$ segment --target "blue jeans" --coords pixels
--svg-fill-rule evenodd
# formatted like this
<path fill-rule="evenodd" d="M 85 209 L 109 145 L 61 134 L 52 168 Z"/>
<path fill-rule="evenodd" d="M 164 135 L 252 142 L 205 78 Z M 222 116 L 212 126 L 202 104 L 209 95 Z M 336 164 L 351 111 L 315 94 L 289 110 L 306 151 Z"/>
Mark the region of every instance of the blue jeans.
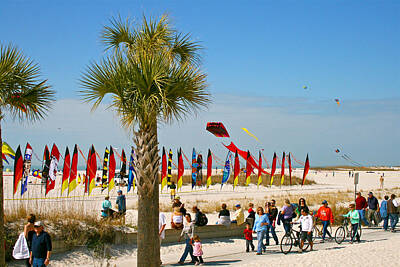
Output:
<path fill-rule="evenodd" d="M 399 219 L 399 215 L 397 214 L 389 214 L 389 216 L 391 228 L 393 230 L 395 229 L 396 225 L 397 224 Z"/>
<path fill-rule="evenodd" d="M 329 231 L 327 229 L 330 224 L 330 221 L 322 221 L 323 227 L 322 241 L 323 240 L 325 240 L 325 237 L 327 233 L 329 237 L 332 238 L 331 233 L 329 233 Z"/>
<path fill-rule="evenodd" d="M 359 241 L 360 243 L 360 237 L 357 230 L 358 230 L 359 225 L 360 224 L 356 223 L 351 225 L 352 227 L 352 235 L 351 240 L 353 243 L 355 236 L 356 238 L 358 243 Z"/>
<path fill-rule="evenodd" d="M 33 257 L 32 267 L 45 267 L 44 260 L 45 262 L 45 258 L 37 258 Z"/>
<path fill-rule="evenodd" d="M 290 219 L 285 219 L 282 221 L 284 229 L 286 234 L 290 232 L 291 226 L 291 224 L 290 224 L 292 220 Z"/>
<path fill-rule="evenodd" d="M 265 250 L 266 248 L 263 242 L 263 241 L 265 238 L 266 234 L 266 230 L 261 230 L 257 231 L 257 238 L 258 244 L 257 253 L 262 253 L 262 250 Z"/>
<path fill-rule="evenodd" d="M 275 227 L 273 225 L 269 224 L 267 227 L 266 236 L 266 245 L 269 246 L 269 238 L 270 238 L 269 234 L 271 231 L 271 234 L 277 245 L 279 243 L 278 238 L 275 231 Z"/>
<path fill-rule="evenodd" d="M 360 223 L 359 223 L 361 226 L 361 222 L 365 222 L 363 223 L 367 226 L 369 226 L 369 224 L 365 217 L 365 210 L 357 210 L 359 214 L 360 218 Z"/>
<path fill-rule="evenodd" d="M 383 220 L 383 229 L 385 230 L 389 229 L 388 228 L 389 215 L 385 216 L 387 217 L 382 218 Z"/>
<path fill-rule="evenodd" d="M 190 239 L 188 238 L 186 239 L 185 240 L 186 244 L 184 252 L 179 261 L 182 262 L 184 262 L 185 261 L 188 254 L 190 254 L 191 258 L 192 258 L 192 262 L 196 261 L 195 260 L 194 256 L 193 255 L 193 247 L 190 243 Z"/>

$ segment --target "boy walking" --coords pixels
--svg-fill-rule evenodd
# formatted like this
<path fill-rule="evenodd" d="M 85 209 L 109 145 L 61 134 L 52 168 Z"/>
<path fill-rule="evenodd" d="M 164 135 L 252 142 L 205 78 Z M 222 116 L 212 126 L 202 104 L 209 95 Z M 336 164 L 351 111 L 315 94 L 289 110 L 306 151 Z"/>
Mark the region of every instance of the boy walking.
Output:
<path fill-rule="evenodd" d="M 299 252 L 302 253 L 305 240 L 307 240 L 309 242 L 311 251 L 313 250 L 312 233 L 313 224 L 313 220 L 312 216 L 308 213 L 307 213 L 305 209 L 301 209 L 301 215 L 299 219 L 300 220 L 301 230 L 301 240 L 300 245 Z"/>
<path fill-rule="evenodd" d="M 253 242 L 253 231 L 252 231 L 250 223 L 246 223 L 246 228 L 244 230 L 244 236 L 246 240 L 246 252 L 249 252 L 249 247 L 251 246 L 253 252 L 255 249 Z"/>

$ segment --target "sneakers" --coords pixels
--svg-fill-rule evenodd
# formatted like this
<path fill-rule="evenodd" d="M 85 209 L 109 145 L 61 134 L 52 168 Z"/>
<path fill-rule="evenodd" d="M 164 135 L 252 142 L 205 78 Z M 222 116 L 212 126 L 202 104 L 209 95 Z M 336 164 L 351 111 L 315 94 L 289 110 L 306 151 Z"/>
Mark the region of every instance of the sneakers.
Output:
<path fill-rule="evenodd" d="M 302 253 L 303 251 L 300 247 L 298 250 L 299 253 Z"/>
<path fill-rule="evenodd" d="M 248 251 L 250 250 L 246 250 L 246 253 L 250 252 Z"/>
<path fill-rule="evenodd" d="M 200 265 L 200 263 L 198 262 L 196 262 L 195 265 Z"/>
<path fill-rule="evenodd" d="M 262 253 L 256 253 L 256 255 L 262 255 Z"/>
<path fill-rule="evenodd" d="M 184 265 L 184 262 L 180 261 L 177 263 L 180 265 Z"/>

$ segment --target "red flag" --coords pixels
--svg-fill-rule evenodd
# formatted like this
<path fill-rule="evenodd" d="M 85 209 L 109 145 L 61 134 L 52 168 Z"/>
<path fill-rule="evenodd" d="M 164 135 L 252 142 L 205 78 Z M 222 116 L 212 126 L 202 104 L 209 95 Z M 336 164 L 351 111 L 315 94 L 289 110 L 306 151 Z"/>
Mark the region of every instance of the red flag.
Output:
<path fill-rule="evenodd" d="M 68 147 L 66 147 L 65 155 L 64 160 L 63 170 L 62 183 L 61 194 L 62 194 L 64 190 L 68 188 L 68 179 L 70 175 L 70 156 Z"/>
<path fill-rule="evenodd" d="M 88 189 L 88 195 L 90 195 L 92 191 L 95 187 L 96 176 L 97 168 L 96 152 L 94 147 L 92 144 L 91 151 L 91 156 L 89 164 L 90 164 L 89 169 Z"/>
<path fill-rule="evenodd" d="M 76 177 L 77 177 L 77 173 L 78 155 L 78 148 L 76 144 L 75 145 L 73 153 L 72 162 L 70 170 L 70 176 L 68 190 L 68 194 L 74 190 L 77 186 Z"/>
<path fill-rule="evenodd" d="M 240 173 L 240 165 L 239 158 L 237 150 L 235 153 L 234 170 L 234 180 L 233 187 L 235 188 L 237 186 L 238 182 L 238 177 Z"/>
<path fill-rule="evenodd" d="M 285 157 L 285 152 L 283 152 L 282 160 L 281 169 L 282 167 L 281 172 L 281 186 L 284 182 L 284 173 Z"/>
<path fill-rule="evenodd" d="M 166 156 L 165 149 L 163 146 L 162 158 L 162 162 L 161 179 L 161 191 L 163 188 L 167 183 L 166 179 L 167 175 L 167 161 Z"/>
<path fill-rule="evenodd" d="M 259 151 L 259 158 L 258 173 L 258 179 L 257 186 L 259 186 L 262 182 L 262 160 L 261 151 Z"/>
<path fill-rule="evenodd" d="M 210 148 L 209 150 L 208 148 L 207 164 L 207 188 L 211 185 L 212 181 L 211 179 L 212 173 L 212 156 Z"/>
<path fill-rule="evenodd" d="M 253 170 L 253 169 L 250 162 L 250 158 L 251 156 L 249 151 L 247 151 L 246 169 L 246 186 L 248 186 L 250 182 L 250 177 Z"/>
<path fill-rule="evenodd" d="M 291 165 L 291 159 L 290 154 L 289 152 L 288 158 L 289 170 L 290 184 L 291 186 L 292 184 L 292 179 L 291 174 L 292 170 Z"/>
<path fill-rule="evenodd" d="M 50 157 L 49 176 L 46 183 L 46 190 L 45 195 L 47 195 L 50 191 L 54 189 L 56 181 L 56 178 L 58 170 L 58 165 L 60 157 L 60 154 L 58 149 L 56 145 L 54 143 L 51 152 Z"/>
<path fill-rule="evenodd" d="M 109 164 L 109 173 L 108 180 L 109 178 L 108 185 L 108 189 L 109 191 L 113 189 L 115 185 L 114 179 L 115 175 L 116 163 L 114 153 L 114 151 L 111 145 L 110 147 Z"/>
<path fill-rule="evenodd" d="M 274 175 L 276 168 L 277 157 L 275 151 L 274 153 L 272 165 L 270 180 L 272 181 L 270 183 L 272 186 L 273 182 Z"/>
<path fill-rule="evenodd" d="M 307 153 L 307 155 L 305 164 L 303 176 L 302 185 L 304 185 L 306 177 L 308 173 L 310 167 L 309 164 L 309 158 Z"/>
<path fill-rule="evenodd" d="M 182 186 L 182 177 L 184 173 L 184 165 L 182 156 L 182 152 L 181 147 L 178 152 L 178 172 L 177 187 L 179 190 Z"/>
<path fill-rule="evenodd" d="M 14 195 L 17 191 L 18 185 L 22 178 L 23 174 L 23 158 L 21 152 L 20 146 L 18 146 L 18 147 L 15 154 L 14 163 L 14 189 L 13 193 Z"/>
<path fill-rule="evenodd" d="M 85 193 L 89 192 L 88 191 L 88 179 L 90 175 L 90 166 L 92 154 L 91 155 L 92 151 L 93 150 L 89 149 L 86 165 L 87 165 L 86 168 L 86 173 L 84 177 Z"/>

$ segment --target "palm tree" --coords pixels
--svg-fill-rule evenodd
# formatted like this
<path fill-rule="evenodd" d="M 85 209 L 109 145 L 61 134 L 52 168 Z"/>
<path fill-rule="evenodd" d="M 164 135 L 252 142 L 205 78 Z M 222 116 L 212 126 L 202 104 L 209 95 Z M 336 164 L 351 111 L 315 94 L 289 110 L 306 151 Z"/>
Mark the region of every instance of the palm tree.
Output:
<path fill-rule="evenodd" d="M 43 118 L 51 107 L 51 103 L 56 99 L 54 97 L 55 93 L 47 83 L 47 80 L 40 80 L 40 67 L 31 60 L 23 55 L 16 47 L 11 45 L 0 45 L 0 143 L 2 145 L 1 127 L 1 123 L 4 118 L 8 116 L 14 119 L 17 118 L 21 121 L 25 119 L 32 122 Z M 4 224 L 4 205 L 3 182 L 3 161 L 0 159 L 0 244 L 4 244 L 5 237 Z M 5 250 L 4 245 L 0 245 L 0 266 L 5 266 Z M 2 147 L 0 144 L 0 155 L 2 154 Z"/>
<path fill-rule="evenodd" d="M 111 25 L 105 27 L 102 36 L 102 40 L 109 52 L 99 63 L 91 63 L 87 68 L 80 81 L 83 88 L 80 92 L 85 102 L 93 103 L 94 110 L 102 102 L 107 102 L 110 108 L 114 109 L 120 117 L 123 126 L 133 131 L 137 157 L 137 185 L 139 198 L 138 203 L 138 243 L 137 266 L 160 266 L 160 248 L 158 231 L 159 209 L 159 157 L 157 129 L 159 123 L 168 123 L 174 120 L 179 120 L 203 107 L 207 106 L 210 101 L 206 81 L 206 75 L 200 69 L 199 46 L 197 42 L 192 41 L 190 35 L 181 33 L 171 28 L 166 15 L 156 20 L 143 18 L 142 24 L 135 27 L 128 20 L 124 21 L 119 18 L 111 20 Z"/>

